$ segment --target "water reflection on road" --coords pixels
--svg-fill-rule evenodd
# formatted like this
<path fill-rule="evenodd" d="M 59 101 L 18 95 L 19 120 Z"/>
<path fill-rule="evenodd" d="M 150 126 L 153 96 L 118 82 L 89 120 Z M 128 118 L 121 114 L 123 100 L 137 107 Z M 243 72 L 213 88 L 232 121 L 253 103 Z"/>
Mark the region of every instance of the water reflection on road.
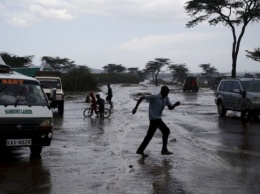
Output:
<path fill-rule="evenodd" d="M 12 149 L 7 151 L 1 152 L 1 156 L 5 158 L 4 160 L 1 160 L 0 167 L 0 193 L 6 194 L 17 193 L 43 193 L 48 194 L 52 193 L 51 190 L 52 185 L 51 184 L 51 180 L 49 168 L 45 166 L 44 161 L 40 160 L 34 161 L 27 160 L 20 158 L 20 154 L 16 154 Z"/>

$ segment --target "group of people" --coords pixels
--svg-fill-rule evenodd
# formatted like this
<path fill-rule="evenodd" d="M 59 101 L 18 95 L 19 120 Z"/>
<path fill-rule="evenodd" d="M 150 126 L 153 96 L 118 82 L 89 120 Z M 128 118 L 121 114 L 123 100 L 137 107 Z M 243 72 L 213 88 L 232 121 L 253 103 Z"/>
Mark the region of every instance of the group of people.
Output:
<path fill-rule="evenodd" d="M 92 92 L 90 92 L 89 95 L 87 95 L 85 102 L 90 102 L 91 104 L 92 114 L 93 112 L 94 111 L 97 116 L 104 117 L 104 113 L 105 101 L 104 99 L 100 97 L 100 94 L 93 95 L 95 94 Z M 110 105 L 111 108 L 113 106 L 112 101 L 113 94 L 112 91 L 112 87 L 111 89 L 110 84 L 107 84 L 108 90 L 106 100 Z M 98 112 L 97 109 L 97 104 L 98 106 Z"/>
<path fill-rule="evenodd" d="M 133 110 L 132 109 L 132 114 L 136 113 L 139 105 L 145 98 L 149 103 L 149 118 L 150 122 L 148 130 L 146 135 L 137 150 L 136 153 L 146 158 L 148 155 L 144 153 L 144 151 L 150 142 L 156 131 L 158 127 L 163 135 L 162 140 L 163 142 L 161 152 L 162 155 L 170 155 L 174 152 L 169 151 L 167 147 L 168 141 L 168 137 L 170 133 L 170 130 L 167 125 L 163 122 L 162 118 L 162 113 L 166 105 L 170 111 L 171 110 L 180 105 L 180 102 L 178 101 L 173 104 L 172 105 L 168 96 L 170 89 L 166 86 L 162 86 L 159 94 L 142 96 L 138 100 Z M 250 108 L 251 102 L 246 96 L 246 90 L 241 93 L 242 96 L 238 101 L 235 107 L 239 107 L 241 111 L 241 122 L 244 127 L 248 125 L 248 122 L 245 116 Z M 101 113 L 104 108 L 104 101 L 98 93 L 96 96 L 98 101 L 95 101 L 94 93 L 90 93 L 90 94 L 93 110 L 95 110 L 96 106 L 96 102 L 99 106 L 99 112 Z M 106 100 L 112 105 L 111 98 L 112 100 L 112 90 L 109 83 L 108 86 L 108 91 Z"/>

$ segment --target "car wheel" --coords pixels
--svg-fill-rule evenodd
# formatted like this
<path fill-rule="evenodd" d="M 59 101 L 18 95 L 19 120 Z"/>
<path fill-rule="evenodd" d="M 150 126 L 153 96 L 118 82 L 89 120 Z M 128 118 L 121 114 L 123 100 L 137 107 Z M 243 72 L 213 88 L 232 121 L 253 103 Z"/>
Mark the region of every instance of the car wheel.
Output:
<path fill-rule="evenodd" d="M 31 155 L 30 154 L 31 159 L 35 158 L 33 159 L 40 159 L 41 158 L 42 146 L 32 146 L 30 147 Z"/>
<path fill-rule="evenodd" d="M 58 113 L 59 115 L 63 115 L 64 113 L 64 102 L 63 102 L 59 104 L 58 107 Z"/>
<path fill-rule="evenodd" d="M 219 102 L 218 105 L 218 114 L 223 117 L 225 116 L 227 111 L 224 107 L 222 102 Z"/>

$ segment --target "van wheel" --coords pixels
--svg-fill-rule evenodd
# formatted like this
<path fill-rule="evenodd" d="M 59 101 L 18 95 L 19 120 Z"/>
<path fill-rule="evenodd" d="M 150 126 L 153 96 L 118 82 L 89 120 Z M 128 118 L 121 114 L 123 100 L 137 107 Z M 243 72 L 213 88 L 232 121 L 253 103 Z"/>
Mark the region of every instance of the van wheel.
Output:
<path fill-rule="evenodd" d="M 63 115 L 64 113 L 64 101 L 62 104 L 61 102 L 58 106 L 58 113 L 59 115 Z"/>
<path fill-rule="evenodd" d="M 42 150 L 42 146 L 31 146 L 30 149 L 31 153 L 31 157 L 40 157 L 41 152 Z"/>
<path fill-rule="evenodd" d="M 223 117 L 225 116 L 227 111 L 224 107 L 222 102 L 219 102 L 218 105 L 218 114 Z"/>

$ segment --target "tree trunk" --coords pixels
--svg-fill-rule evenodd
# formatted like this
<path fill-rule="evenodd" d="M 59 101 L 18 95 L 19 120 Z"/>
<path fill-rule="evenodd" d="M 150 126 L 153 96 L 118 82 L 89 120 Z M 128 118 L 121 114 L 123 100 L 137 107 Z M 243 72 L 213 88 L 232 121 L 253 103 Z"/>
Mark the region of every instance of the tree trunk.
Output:
<path fill-rule="evenodd" d="M 232 78 L 236 78 L 236 74 L 237 60 L 238 55 L 241 41 L 243 36 L 245 32 L 245 29 L 250 20 L 249 21 L 245 21 L 244 26 L 243 24 L 242 29 L 238 38 L 238 40 L 236 40 L 235 30 L 233 26 L 232 25 L 233 40 L 234 42 L 233 41 L 232 54 L 232 73 L 231 71 Z"/>
<path fill-rule="evenodd" d="M 236 78 L 236 72 L 237 58 L 237 54 L 233 53 L 232 54 L 232 67 L 231 76 L 232 78 Z"/>
<path fill-rule="evenodd" d="M 236 32 L 234 27 L 231 23 L 230 25 L 232 32 L 233 37 L 232 52 L 232 65 L 231 76 L 232 78 L 236 78 L 236 68 L 237 56 L 236 51 L 237 43 Z"/>
<path fill-rule="evenodd" d="M 159 70 L 158 70 L 155 76 L 155 85 L 158 86 L 158 78 Z"/>

